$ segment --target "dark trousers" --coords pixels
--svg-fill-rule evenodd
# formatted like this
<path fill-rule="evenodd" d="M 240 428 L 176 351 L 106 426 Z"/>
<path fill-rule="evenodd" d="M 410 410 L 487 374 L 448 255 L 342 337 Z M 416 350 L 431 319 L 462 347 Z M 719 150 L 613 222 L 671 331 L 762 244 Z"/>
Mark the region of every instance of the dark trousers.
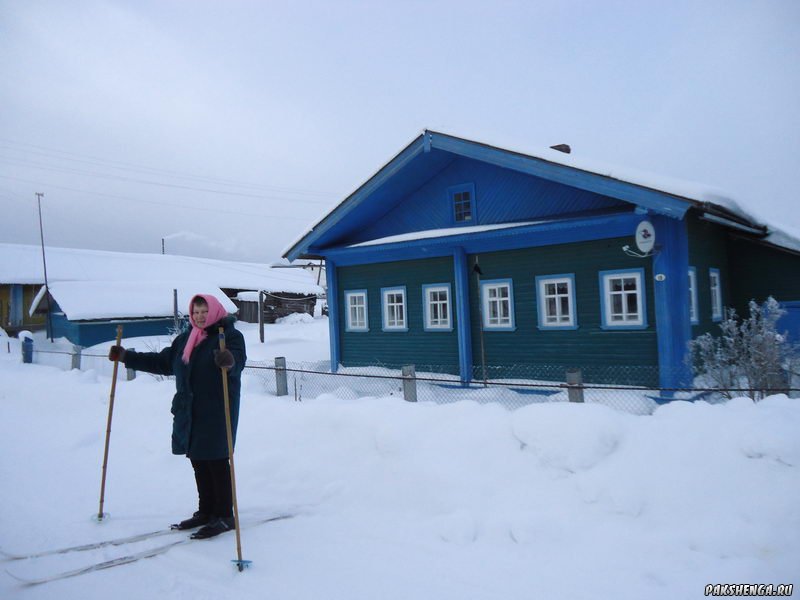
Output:
<path fill-rule="evenodd" d="M 214 460 L 197 460 L 191 459 L 196 481 L 199 499 L 198 511 L 205 514 L 223 518 L 232 517 L 232 494 L 230 468 L 228 458 Z"/>

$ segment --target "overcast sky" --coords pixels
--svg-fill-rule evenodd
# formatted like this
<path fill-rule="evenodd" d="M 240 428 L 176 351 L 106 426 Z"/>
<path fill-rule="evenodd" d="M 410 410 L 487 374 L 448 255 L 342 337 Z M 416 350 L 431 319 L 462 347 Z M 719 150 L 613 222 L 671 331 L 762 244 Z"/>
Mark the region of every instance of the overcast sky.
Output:
<path fill-rule="evenodd" d="M 532 152 L 563 141 L 578 156 L 722 188 L 763 219 L 800 234 L 800 4 L 794 0 L 469 1 L 315 2 L 161 0 L 79 1 L 0 0 L 0 242 L 39 243 L 36 192 L 43 192 L 44 235 L 48 245 L 160 253 L 162 237 L 168 252 L 250 261 L 272 261 L 309 226 L 363 182 L 426 127 L 490 143 L 512 139 Z"/>

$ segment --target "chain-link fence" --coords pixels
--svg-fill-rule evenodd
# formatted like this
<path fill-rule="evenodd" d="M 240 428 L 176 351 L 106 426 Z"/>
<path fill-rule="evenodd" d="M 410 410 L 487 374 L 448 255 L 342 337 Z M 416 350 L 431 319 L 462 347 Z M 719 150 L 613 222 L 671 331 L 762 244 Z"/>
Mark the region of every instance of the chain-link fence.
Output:
<path fill-rule="evenodd" d="M 444 404 L 467 400 L 482 403 L 495 403 L 512 410 L 532 404 L 556 402 L 579 402 L 600 404 L 635 414 L 651 414 L 659 404 L 674 400 L 722 402 L 731 397 L 742 396 L 760 397 L 772 393 L 784 393 L 794 397 L 800 396 L 800 376 L 786 376 L 768 390 L 755 390 L 744 388 L 720 388 L 705 384 L 701 378 L 693 378 L 687 368 L 674 372 L 672 380 L 684 383 L 669 388 L 659 387 L 659 367 L 629 365 L 576 367 L 561 365 L 526 364 L 474 367 L 472 380 L 468 385 L 460 380 L 457 365 L 385 365 L 341 368 L 332 374 L 329 361 L 287 363 L 280 358 L 273 361 L 248 361 L 245 371 L 260 380 L 266 393 L 293 398 L 298 401 L 317 398 L 327 395 L 345 399 L 394 396 L 410 401 Z M 31 344 L 27 361 L 68 369 L 94 370 L 110 376 L 113 366 L 105 355 L 82 352 L 80 347 L 47 345 L 34 348 Z M 132 370 L 120 369 L 118 377 L 130 379 L 136 375 Z M 16 344 L 17 350 L 25 354 L 25 345 Z"/>
<path fill-rule="evenodd" d="M 496 403 L 512 410 L 532 404 L 555 402 L 579 402 L 600 404 L 635 414 L 651 414 L 659 404 L 674 400 L 721 402 L 730 397 L 751 395 L 756 391 L 742 388 L 722 389 L 699 385 L 691 381 L 684 387 L 662 388 L 656 385 L 636 385 L 642 381 L 658 381 L 658 368 L 650 366 L 629 366 L 595 367 L 586 370 L 555 365 L 514 365 L 491 371 L 477 367 L 478 377 L 468 384 L 463 383 L 457 375 L 447 374 L 455 369 L 450 365 L 426 365 L 424 369 L 409 365 L 400 369 L 384 366 L 341 368 L 335 373 L 330 372 L 330 362 L 302 363 L 262 362 L 248 362 L 247 371 L 259 377 L 268 393 L 291 397 L 298 401 L 330 395 L 342 398 L 397 396 L 409 401 L 437 403 L 441 404 L 469 400 L 481 403 Z M 800 395 L 800 382 L 786 381 L 769 392 Z M 502 373 L 505 377 L 489 377 L 491 372 Z"/>

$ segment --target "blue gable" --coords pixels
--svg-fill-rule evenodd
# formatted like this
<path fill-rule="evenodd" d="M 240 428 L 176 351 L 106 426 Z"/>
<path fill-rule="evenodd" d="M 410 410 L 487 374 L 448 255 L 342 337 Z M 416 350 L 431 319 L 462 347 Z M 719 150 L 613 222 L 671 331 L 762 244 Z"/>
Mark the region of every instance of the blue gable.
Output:
<path fill-rule="evenodd" d="M 305 255 L 326 255 L 325 249 L 384 236 L 452 226 L 447 191 L 450 186 L 468 183 L 474 185 L 478 204 L 478 224 L 511 222 L 558 214 L 572 214 L 627 205 L 642 208 L 654 213 L 680 219 L 695 202 L 676 195 L 541 158 L 518 153 L 432 131 L 425 131 L 330 213 L 284 254 L 292 260 Z"/>
<path fill-rule="evenodd" d="M 626 206 L 624 202 L 536 177 L 464 157 L 452 157 L 448 164 L 429 180 L 395 205 L 379 219 L 357 230 L 340 243 L 356 243 L 404 233 L 453 227 L 453 204 L 448 192 L 457 185 L 468 184 L 473 192 L 472 200 L 475 217 L 468 225 L 481 225 L 535 220 L 565 214 L 575 214 Z M 436 149 L 431 153 L 442 153 Z"/>

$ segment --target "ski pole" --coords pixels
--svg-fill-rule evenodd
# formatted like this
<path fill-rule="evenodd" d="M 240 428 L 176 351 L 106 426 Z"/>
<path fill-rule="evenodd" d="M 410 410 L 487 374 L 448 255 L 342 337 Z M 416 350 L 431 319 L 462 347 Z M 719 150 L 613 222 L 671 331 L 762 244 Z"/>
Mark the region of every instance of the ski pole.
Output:
<path fill-rule="evenodd" d="M 237 559 L 233 561 L 240 572 L 252 562 L 248 561 L 242 559 L 241 539 L 237 497 L 236 490 L 234 460 L 234 453 L 230 412 L 227 369 L 220 367 L 221 371 L 223 387 L 224 408 L 226 423 L 227 444 L 228 444 L 230 467 L 232 496 L 235 526 L 237 553 Z M 219 348 L 221 352 L 225 350 L 225 341 L 224 328 L 219 326 Z"/>
<path fill-rule="evenodd" d="M 103 512 L 108 457 L 112 419 L 119 360 L 115 358 L 114 362 L 111 386 L 105 443 L 104 456 L 102 468 L 101 488 L 100 493 L 99 508 L 96 521 L 101 522 L 106 515 Z M 122 325 L 117 325 L 116 346 L 120 346 L 121 342 L 123 329 Z"/>

